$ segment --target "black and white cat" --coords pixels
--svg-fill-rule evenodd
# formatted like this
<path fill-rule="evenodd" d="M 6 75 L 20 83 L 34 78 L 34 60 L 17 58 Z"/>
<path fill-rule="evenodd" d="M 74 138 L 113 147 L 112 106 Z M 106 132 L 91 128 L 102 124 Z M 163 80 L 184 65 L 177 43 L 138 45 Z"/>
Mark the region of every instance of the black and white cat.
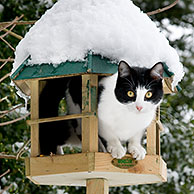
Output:
<path fill-rule="evenodd" d="M 163 67 L 162 63 L 157 63 L 150 69 L 147 68 L 131 67 L 125 62 L 121 61 L 118 67 L 118 73 L 111 76 L 102 78 L 99 83 L 98 119 L 99 121 L 99 138 L 100 146 L 104 152 L 106 150 L 111 154 L 113 158 L 122 158 L 127 152 L 132 154 L 132 156 L 138 160 L 144 159 L 146 153 L 145 149 L 141 146 L 141 139 L 146 128 L 147 128 L 154 118 L 157 106 L 161 103 L 163 95 L 162 81 L 163 77 Z M 57 116 L 58 112 L 58 104 L 65 95 L 69 114 L 81 113 L 81 77 L 75 77 L 73 78 L 66 78 L 65 81 L 61 79 L 57 79 L 54 81 L 49 81 L 40 96 L 40 117 L 44 117 Z M 51 153 L 63 154 L 61 146 L 65 144 L 81 143 L 81 119 L 74 120 L 40 124 L 40 148 L 41 154 L 49 155 Z M 57 90 L 57 85 L 63 81 L 63 91 L 60 89 Z M 123 147 L 122 143 L 128 143 L 127 148 Z"/>

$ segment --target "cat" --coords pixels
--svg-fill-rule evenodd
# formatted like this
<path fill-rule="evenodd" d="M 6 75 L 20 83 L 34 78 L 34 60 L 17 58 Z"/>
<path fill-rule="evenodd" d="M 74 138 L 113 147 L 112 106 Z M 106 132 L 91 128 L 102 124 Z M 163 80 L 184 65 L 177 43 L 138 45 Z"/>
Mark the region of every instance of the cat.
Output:
<path fill-rule="evenodd" d="M 140 143 L 145 130 L 153 120 L 155 115 L 156 109 L 160 104 L 162 100 L 163 94 L 162 80 L 163 78 L 163 64 L 159 62 L 149 69 L 148 68 L 132 67 L 124 61 L 121 61 L 118 66 L 118 72 L 108 77 L 101 78 L 99 82 L 98 107 L 99 137 L 99 146 L 101 151 L 112 153 L 111 154 L 113 158 L 121 158 L 128 152 L 137 160 L 144 159 L 146 152 Z M 48 81 L 40 96 L 40 116 L 41 118 L 53 116 L 57 116 L 58 112 L 58 106 L 61 99 L 65 96 L 68 110 L 68 114 L 81 113 L 81 79 L 79 75 L 78 77 L 56 79 L 53 81 Z M 65 144 L 74 144 L 79 145 L 81 142 L 81 119 L 73 119 L 75 120 L 59 121 L 51 123 L 46 123 L 40 124 L 40 150 L 41 154 L 48 155 L 51 153 L 56 154 L 63 154 L 61 146 Z M 128 144 L 126 149 L 123 145 L 124 142 Z M 59 85 L 61 86 L 57 91 L 57 89 Z"/>
<path fill-rule="evenodd" d="M 138 160 L 144 159 L 146 151 L 141 145 L 141 139 L 143 135 L 146 128 L 147 128 L 154 118 L 157 106 L 161 103 L 163 95 L 162 78 L 163 80 L 163 64 L 159 63 L 155 64 L 151 69 L 135 67 L 130 67 L 125 61 L 121 61 L 118 68 L 118 73 L 112 76 L 105 78 L 101 80 L 99 85 L 104 88 L 98 106 L 99 134 L 102 138 L 106 140 L 107 144 L 107 151 L 112 154 L 112 158 L 121 158 L 125 155 L 127 151 L 132 154 L 132 156 Z M 127 150 L 122 146 L 122 143 L 125 143 L 128 142 Z"/>

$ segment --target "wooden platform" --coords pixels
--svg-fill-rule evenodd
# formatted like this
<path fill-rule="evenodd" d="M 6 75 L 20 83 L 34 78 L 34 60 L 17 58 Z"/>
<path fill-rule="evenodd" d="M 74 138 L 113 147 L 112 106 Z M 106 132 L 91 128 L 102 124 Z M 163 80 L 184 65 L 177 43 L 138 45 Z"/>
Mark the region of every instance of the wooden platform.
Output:
<path fill-rule="evenodd" d="M 130 155 L 119 160 L 113 160 L 110 154 L 106 153 L 100 153 L 98 152 L 94 153 L 86 153 L 74 154 L 58 156 L 36 157 L 26 158 L 26 174 L 29 179 L 36 184 L 45 185 L 57 185 L 80 186 L 86 186 L 86 181 L 93 178 L 98 179 L 98 178 L 108 180 L 109 186 L 120 186 L 142 184 L 146 184 L 162 182 L 166 182 L 167 172 L 166 165 L 160 156 L 156 155 L 147 155 L 144 160 L 138 161 L 133 160 Z"/>

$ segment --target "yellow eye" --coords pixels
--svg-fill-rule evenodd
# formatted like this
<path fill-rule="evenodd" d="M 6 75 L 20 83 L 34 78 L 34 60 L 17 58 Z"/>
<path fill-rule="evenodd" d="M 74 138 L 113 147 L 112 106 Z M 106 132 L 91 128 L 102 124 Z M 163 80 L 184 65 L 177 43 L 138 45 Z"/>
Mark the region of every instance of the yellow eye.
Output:
<path fill-rule="evenodd" d="M 134 97 L 135 94 L 133 93 L 135 92 L 129 91 L 128 90 L 127 95 L 130 97 Z"/>
<path fill-rule="evenodd" d="M 152 92 L 147 92 L 145 96 L 147 97 L 145 98 L 151 98 L 152 96 Z"/>

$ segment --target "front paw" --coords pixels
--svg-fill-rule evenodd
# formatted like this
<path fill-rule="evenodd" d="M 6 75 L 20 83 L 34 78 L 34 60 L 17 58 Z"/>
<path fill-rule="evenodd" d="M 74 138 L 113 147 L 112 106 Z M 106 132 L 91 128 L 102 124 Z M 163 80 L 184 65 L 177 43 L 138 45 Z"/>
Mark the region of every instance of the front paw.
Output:
<path fill-rule="evenodd" d="M 121 145 L 113 145 L 115 146 L 111 145 L 108 145 L 107 150 L 110 154 L 111 152 L 112 157 L 115 158 L 120 159 L 125 156 L 126 152 L 126 149 Z"/>
<path fill-rule="evenodd" d="M 144 159 L 146 154 L 146 150 L 140 145 L 129 145 L 128 150 L 129 153 L 133 155 L 131 156 L 137 160 L 141 160 Z"/>

